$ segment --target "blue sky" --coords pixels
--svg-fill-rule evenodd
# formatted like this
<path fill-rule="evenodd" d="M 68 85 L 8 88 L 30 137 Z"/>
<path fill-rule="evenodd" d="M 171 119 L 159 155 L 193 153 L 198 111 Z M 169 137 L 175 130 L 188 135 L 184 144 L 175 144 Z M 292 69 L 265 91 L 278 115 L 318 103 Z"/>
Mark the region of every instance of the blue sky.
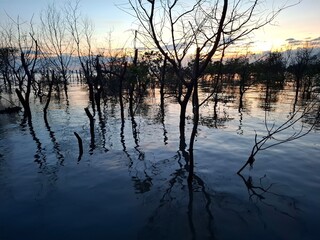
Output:
<path fill-rule="evenodd" d="M 320 37 L 320 13 L 319 15 L 320 4 L 320 0 L 303 0 L 300 4 L 291 8 L 287 9 L 279 15 L 275 22 L 275 26 L 268 26 L 256 32 L 253 41 L 255 42 L 254 47 L 258 50 L 267 50 L 276 49 L 287 42 L 287 39 L 295 40 L 295 43 L 315 39 Z M 126 13 L 116 7 L 116 4 L 126 3 L 126 0 L 81 0 L 81 11 L 93 21 L 95 26 L 95 35 L 100 42 L 104 42 L 111 30 L 112 32 L 113 42 L 121 44 L 125 42 L 131 35 L 130 29 L 135 28 L 132 23 L 133 19 Z M 34 13 L 34 19 L 39 19 L 39 13 L 53 0 L 0 0 L 0 23 L 4 22 L 7 17 L 5 13 L 9 14 L 12 18 L 16 19 L 18 15 L 25 20 L 29 20 Z M 58 5 L 64 2 L 64 0 L 54 0 L 55 4 Z M 267 4 L 278 3 L 277 1 L 267 0 Z M 294 0 L 290 0 L 289 3 L 294 2 Z"/>
<path fill-rule="evenodd" d="M 93 21 L 95 30 L 94 36 L 97 38 L 100 43 L 106 40 L 109 35 L 110 30 L 115 43 L 118 39 L 120 44 L 125 42 L 124 36 L 131 35 L 132 24 L 133 20 L 128 14 L 118 8 L 116 4 L 124 3 L 127 1 L 101 0 L 80 0 L 80 9 L 83 15 L 86 16 Z M 66 1 L 64 0 L 0 0 L 0 23 L 8 20 L 7 14 L 14 19 L 18 17 L 23 20 L 28 21 L 33 17 L 35 23 L 38 21 L 40 13 L 50 3 L 54 2 L 56 6 L 62 5 Z"/>

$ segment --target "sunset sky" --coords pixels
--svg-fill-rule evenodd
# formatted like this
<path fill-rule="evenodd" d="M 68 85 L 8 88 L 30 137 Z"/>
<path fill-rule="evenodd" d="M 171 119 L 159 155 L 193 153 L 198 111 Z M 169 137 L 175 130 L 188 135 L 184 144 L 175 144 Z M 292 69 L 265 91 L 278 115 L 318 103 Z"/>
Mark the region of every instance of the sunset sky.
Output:
<path fill-rule="evenodd" d="M 317 43 L 319 46 L 320 40 L 320 13 L 319 15 L 320 4 L 320 0 L 303 0 L 300 4 L 287 9 L 279 15 L 272 26 L 268 26 L 256 32 L 254 36 L 249 40 L 253 42 L 252 47 L 252 51 L 259 51 L 278 50 L 288 43 L 295 44 L 301 44 L 309 40 L 310 44 Z M 113 43 L 115 47 L 121 47 L 124 43 L 132 44 L 131 30 L 135 28 L 133 23 L 133 18 L 123 11 L 119 9 L 116 5 L 126 4 L 127 0 L 81 0 L 80 4 L 82 13 L 90 18 L 94 22 L 95 28 L 95 36 L 98 43 L 102 45 L 111 31 L 112 33 Z M 39 13 L 52 1 L 44 0 L 0 0 L 0 25 L 8 20 L 7 14 L 15 20 L 18 16 L 24 20 L 29 20 L 34 13 L 34 23 L 39 19 Z M 277 1 L 266 0 L 269 5 L 280 3 Z M 53 1 L 58 5 L 64 1 L 57 0 Z M 294 2 L 290 0 L 289 3 Z"/>

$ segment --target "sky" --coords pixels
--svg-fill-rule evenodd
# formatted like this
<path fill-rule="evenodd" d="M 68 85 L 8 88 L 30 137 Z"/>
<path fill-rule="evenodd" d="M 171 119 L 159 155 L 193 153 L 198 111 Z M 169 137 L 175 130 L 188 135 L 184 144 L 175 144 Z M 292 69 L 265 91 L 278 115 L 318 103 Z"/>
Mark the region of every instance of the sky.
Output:
<path fill-rule="evenodd" d="M 269 50 L 283 48 L 283 46 L 289 43 L 298 45 L 305 44 L 306 41 L 317 42 L 319 48 L 320 42 L 320 13 L 319 15 L 320 7 L 320 0 L 303 0 L 300 4 L 286 9 L 276 18 L 274 24 L 268 26 L 260 30 L 256 33 L 256 37 L 257 47 L 263 50 Z M 293 0 L 289 0 L 288 3 L 294 2 Z"/>
<path fill-rule="evenodd" d="M 282 12 L 276 19 L 273 25 L 266 26 L 255 33 L 250 40 L 252 43 L 252 51 L 259 51 L 280 50 L 284 48 L 286 44 L 291 43 L 292 45 L 303 44 L 307 41 L 314 42 L 318 39 L 318 43 L 320 43 L 320 13 L 319 15 L 320 4 L 320 0 L 304 0 L 299 4 L 289 8 Z M 111 33 L 112 42 L 113 46 L 120 47 L 125 44 L 132 44 L 132 31 L 135 27 L 134 20 L 131 16 L 119 8 L 119 5 L 127 3 L 127 0 L 81 0 L 80 4 L 82 13 L 94 22 L 95 30 L 95 35 L 97 43 L 102 45 L 107 40 Z M 34 14 L 34 19 L 38 19 L 39 13 L 53 0 L 0 0 L 0 24 L 8 20 L 7 14 L 14 19 L 18 16 L 24 20 L 29 20 Z M 274 0 L 266 0 L 268 6 L 278 2 Z M 65 0 L 54 0 L 56 5 L 63 3 Z M 289 4 L 298 0 L 286 0 Z"/>
<path fill-rule="evenodd" d="M 84 18 L 87 17 L 94 23 L 94 28 L 95 32 L 94 35 L 98 43 L 101 44 L 110 36 L 110 31 L 115 43 L 119 42 L 119 45 L 123 45 L 126 41 L 126 36 L 132 33 L 131 32 L 133 19 L 126 13 L 119 8 L 118 5 L 127 1 L 125 0 L 80 0 L 80 10 Z M 67 1 L 63 0 L 0 0 L 0 23 L 8 20 L 7 15 L 16 20 L 18 16 L 23 20 L 28 21 L 33 17 L 35 23 L 41 12 L 50 4 L 54 2 L 56 6 L 62 6 Z M 116 39 L 120 40 L 116 41 Z"/>

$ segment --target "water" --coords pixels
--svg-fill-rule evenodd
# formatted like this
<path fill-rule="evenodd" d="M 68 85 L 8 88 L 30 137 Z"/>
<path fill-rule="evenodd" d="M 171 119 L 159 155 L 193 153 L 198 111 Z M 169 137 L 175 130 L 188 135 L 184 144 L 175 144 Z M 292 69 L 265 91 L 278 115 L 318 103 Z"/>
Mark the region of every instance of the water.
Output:
<path fill-rule="evenodd" d="M 212 102 L 202 107 L 202 116 L 194 152 L 195 164 L 195 177 L 192 189 L 188 188 L 186 164 L 183 152 L 178 151 L 179 145 L 178 123 L 179 105 L 166 98 L 165 121 L 161 122 L 158 92 L 150 94 L 144 108 L 139 111 L 135 118 L 137 125 L 135 136 L 127 110 L 125 124 L 122 130 L 118 102 L 107 101 L 100 117 L 95 115 L 95 148 L 90 147 L 89 121 L 83 109 L 89 105 L 87 91 L 82 85 L 71 84 L 69 88 L 69 103 L 52 99 L 48 114 L 48 126 L 43 119 L 42 107 L 36 99 L 32 107 L 33 116 L 32 127 L 21 124 L 21 115 L 0 115 L 0 240 L 25 239 L 226 239 L 317 239 L 320 225 L 320 160 L 319 130 L 314 130 L 299 140 L 283 144 L 258 153 L 252 170 L 244 169 L 242 178 L 235 174 L 248 158 L 254 143 L 255 130 L 261 136 L 266 133 L 265 124 L 264 97 L 256 88 L 244 95 L 245 110 L 239 113 L 237 97 L 234 91 L 226 92 L 219 97 L 227 99 L 218 105 L 218 120 L 213 122 L 213 107 Z M 278 93 L 267 116 L 269 123 L 280 124 L 286 120 L 292 105 L 292 95 L 290 89 Z M 78 161 L 78 144 L 73 132 L 77 132 L 82 138 L 84 146 L 84 155 Z M 192 127 L 192 114 L 188 109 L 186 131 L 188 140 Z M 244 181 L 250 182 L 254 187 L 248 190 Z M 278 137 L 286 137 L 290 132 L 286 132 Z"/>

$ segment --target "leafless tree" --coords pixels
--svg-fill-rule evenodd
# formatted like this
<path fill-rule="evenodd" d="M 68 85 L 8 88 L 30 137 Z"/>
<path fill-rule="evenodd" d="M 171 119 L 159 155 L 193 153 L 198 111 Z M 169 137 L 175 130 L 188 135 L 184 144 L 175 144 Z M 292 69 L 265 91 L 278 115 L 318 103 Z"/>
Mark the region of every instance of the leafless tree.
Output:
<path fill-rule="evenodd" d="M 80 9 L 80 2 L 81 1 L 77 0 L 73 2 L 69 1 L 65 6 L 66 17 L 68 30 L 71 34 L 76 46 L 76 52 L 80 63 L 81 69 L 84 74 L 85 79 L 89 89 L 89 97 L 92 104 L 92 108 L 95 109 L 94 98 L 94 81 L 95 57 L 92 45 L 93 41 L 92 37 L 93 37 L 94 28 L 93 24 L 89 19 L 82 16 Z"/>
<path fill-rule="evenodd" d="M 32 19 L 28 22 L 21 22 L 19 17 L 15 20 L 9 16 L 11 22 L 8 28 L 3 28 L 5 43 L 10 49 L 17 49 L 17 51 L 12 51 L 12 61 L 8 62 L 10 68 L 14 75 L 19 81 L 19 89 L 16 90 L 17 95 L 24 109 L 24 116 L 31 120 L 31 111 L 29 102 L 32 86 L 34 83 L 39 51 L 39 45 L 32 21 Z"/>
<path fill-rule="evenodd" d="M 139 31 L 141 39 L 145 45 L 151 48 L 156 48 L 167 60 L 173 67 L 179 82 L 179 92 L 178 101 L 180 105 L 180 148 L 184 149 L 185 133 L 185 120 L 186 108 L 190 98 L 192 97 L 193 120 L 194 124 L 190 140 L 189 151 L 193 151 L 193 144 L 197 130 L 199 118 L 199 109 L 198 80 L 204 72 L 212 58 L 216 56 L 227 46 L 233 44 L 273 21 L 278 14 L 288 6 L 283 5 L 276 9 L 267 9 L 264 1 L 234 0 L 230 1 L 226 0 L 218 0 L 212 1 L 204 0 L 184 1 L 174 0 L 170 1 L 164 0 L 155 1 L 133 0 L 129 0 L 129 13 L 133 15 L 138 21 Z M 184 65 L 188 60 L 191 53 L 195 53 L 191 74 L 187 74 L 184 70 Z M 191 180 L 193 169 L 193 162 L 190 162 L 190 172 Z"/>
<path fill-rule="evenodd" d="M 310 68 L 317 58 L 314 54 L 314 49 L 307 46 L 302 48 L 297 49 L 297 50 L 293 56 L 292 56 L 290 64 L 288 67 L 288 72 L 290 72 L 293 76 L 295 84 L 295 97 L 294 108 L 298 101 L 299 94 L 302 88 L 304 87 L 303 92 L 303 96 L 306 90 L 310 88 L 312 84 L 311 85 L 312 78 L 309 76 L 310 72 Z"/>
<path fill-rule="evenodd" d="M 64 90 L 67 99 L 68 98 L 67 89 L 68 82 L 69 78 L 68 70 L 70 70 L 72 55 L 74 52 L 74 44 L 71 33 L 67 29 L 67 20 L 65 14 L 65 12 L 60 9 L 53 3 L 47 6 L 41 13 L 40 17 L 41 23 L 41 46 L 42 54 L 44 54 L 50 63 L 51 69 L 56 71 L 59 77 L 63 80 Z"/>

